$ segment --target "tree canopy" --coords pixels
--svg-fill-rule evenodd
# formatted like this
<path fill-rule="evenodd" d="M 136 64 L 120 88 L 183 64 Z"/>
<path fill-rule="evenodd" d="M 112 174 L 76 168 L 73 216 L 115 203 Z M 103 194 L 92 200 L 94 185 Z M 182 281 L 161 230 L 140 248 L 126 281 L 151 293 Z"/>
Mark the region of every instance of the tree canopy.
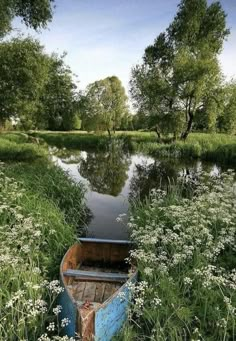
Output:
<path fill-rule="evenodd" d="M 69 130 L 72 129 L 76 116 L 77 107 L 75 101 L 75 87 L 70 69 L 65 65 L 63 57 L 55 55 L 49 55 L 45 53 L 44 49 L 36 39 L 29 38 L 15 38 L 0 43 L 0 123 L 3 124 L 8 119 L 14 119 L 20 121 L 20 126 L 26 129 L 38 128 L 49 129 Z"/>
<path fill-rule="evenodd" d="M 14 38 L 11 40 L 0 43 L 0 120 L 2 123 L 9 118 L 17 118 L 22 115 L 22 118 L 28 121 L 30 117 L 34 116 L 38 108 L 41 92 L 45 84 L 47 78 L 48 60 L 43 52 L 43 48 L 38 41 L 30 38 L 21 39 L 19 38 Z"/>
<path fill-rule="evenodd" d="M 111 131 L 114 131 L 121 126 L 122 122 L 124 123 L 124 119 L 128 114 L 128 105 L 127 103 L 128 99 L 125 93 L 125 90 L 120 80 L 116 76 L 112 76 L 95 82 L 89 85 L 88 85 L 85 96 L 82 98 L 81 107 L 81 111 L 83 126 L 85 129 L 92 130 L 107 130 L 110 136 Z"/>
<path fill-rule="evenodd" d="M 54 54 L 49 59 L 48 76 L 40 98 L 40 102 L 41 104 L 39 112 L 39 121 L 44 128 L 51 130 L 71 130 L 74 126 L 76 118 L 77 109 L 76 102 L 76 96 L 75 92 L 76 86 L 72 79 L 72 74 L 70 69 L 64 62 L 63 57 L 59 57 Z"/>
<path fill-rule="evenodd" d="M 142 64 L 136 66 L 132 71 L 131 88 L 131 94 L 139 111 L 141 111 L 147 118 L 149 127 L 155 127 L 158 134 L 164 134 L 173 133 L 176 138 L 179 134 L 185 140 L 192 128 L 195 118 L 196 112 L 200 110 L 206 100 L 214 99 L 214 95 L 221 83 L 221 74 L 217 57 L 222 48 L 223 42 L 229 33 L 229 31 L 226 27 L 226 16 L 219 2 L 214 2 L 208 6 L 206 0 L 182 0 L 179 6 L 178 11 L 173 21 L 169 26 L 166 31 L 162 33 L 155 39 L 154 44 L 146 48 Z"/>
<path fill-rule="evenodd" d="M 0 0 L 0 18 L 1 16 L 0 25 L 0 37 L 2 37 L 11 30 L 11 23 L 12 19 L 16 16 L 21 17 L 24 23 L 28 26 L 34 28 L 32 29 L 37 29 L 45 27 L 48 22 L 52 19 L 52 5 L 55 0 Z"/>

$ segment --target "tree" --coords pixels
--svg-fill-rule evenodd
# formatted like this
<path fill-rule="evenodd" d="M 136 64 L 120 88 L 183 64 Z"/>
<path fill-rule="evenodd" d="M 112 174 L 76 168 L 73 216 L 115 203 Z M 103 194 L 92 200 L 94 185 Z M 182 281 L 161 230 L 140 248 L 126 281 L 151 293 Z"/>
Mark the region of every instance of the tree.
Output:
<path fill-rule="evenodd" d="M 186 139 L 193 126 L 196 113 L 199 112 L 207 98 L 208 100 L 214 100 L 215 91 L 219 86 L 221 79 L 220 69 L 218 63 L 217 57 L 221 50 L 224 40 L 230 31 L 226 27 L 226 16 L 219 2 L 215 2 L 208 6 L 206 0 L 182 0 L 177 13 L 173 21 L 164 33 L 161 33 L 156 39 L 153 45 L 146 48 L 142 65 L 138 65 L 132 70 L 131 89 L 131 94 L 139 110 L 145 114 L 148 120 L 149 127 L 155 128 L 158 135 L 172 133 L 176 137 L 180 134 L 182 139 Z"/>
<path fill-rule="evenodd" d="M 231 134 L 235 134 L 236 132 L 236 81 L 232 81 L 224 85 L 223 91 L 223 95 L 222 102 L 223 104 L 221 113 L 218 118 L 218 127 L 221 132 L 229 133 Z"/>
<path fill-rule="evenodd" d="M 112 130 L 115 134 L 116 129 L 120 127 L 123 118 L 127 115 L 128 109 L 127 100 L 128 100 L 121 82 L 116 76 L 112 76 L 95 82 L 89 85 L 86 92 L 86 98 L 83 98 L 83 103 L 84 111 L 82 115 L 83 127 L 89 130 L 107 130 L 110 137 Z"/>
<path fill-rule="evenodd" d="M 73 129 L 77 119 L 76 92 L 75 94 L 76 86 L 73 81 L 70 68 L 64 63 L 64 56 L 60 57 L 54 54 L 48 58 L 49 63 L 48 76 L 44 88 L 40 97 L 40 105 L 37 126 L 51 130 L 69 130 Z"/>
<path fill-rule="evenodd" d="M 128 171 L 130 163 L 129 158 L 123 151 L 122 147 L 118 141 L 112 141 L 105 152 L 99 153 L 88 153 L 86 159 L 82 159 L 79 166 L 79 170 L 80 174 L 88 180 L 93 191 L 95 191 L 99 193 L 111 195 L 115 197 L 119 195 L 128 177 Z"/>
<path fill-rule="evenodd" d="M 48 65 L 48 59 L 44 53 L 43 48 L 38 41 L 31 38 L 19 39 L 21 38 L 15 38 L 10 41 L 5 41 L 0 44 L 0 123 L 4 124 L 5 120 L 11 118 L 17 118 L 21 117 L 22 122 L 30 123 L 37 112 L 40 100 L 40 95 L 47 79 Z"/>
<path fill-rule="evenodd" d="M 0 15 L 1 19 L 0 24 L 0 37 L 2 37 L 11 30 L 11 22 L 14 17 L 17 16 L 21 17 L 23 21 L 26 25 L 35 29 L 41 28 L 46 26 L 47 22 L 52 19 L 52 5 L 55 0 L 0 0 Z"/>

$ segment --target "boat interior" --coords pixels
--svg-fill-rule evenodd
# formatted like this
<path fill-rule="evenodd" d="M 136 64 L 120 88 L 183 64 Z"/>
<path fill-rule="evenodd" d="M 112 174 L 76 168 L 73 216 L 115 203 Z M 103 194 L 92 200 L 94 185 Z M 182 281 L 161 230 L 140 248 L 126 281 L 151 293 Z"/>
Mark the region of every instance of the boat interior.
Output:
<path fill-rule="evenodd" d="M 75 244 L 66 254 L 62 263 L 62 271 L 64 279 L 64 282 L 78 307 L 84 308 L 89 310 L 98 307 L 116 292 L 129 278 L 129 267 L 126 261 L 125 261 L 129 255 L 129 244 L 120 244 L 116 243 L 112 244 L 104 242 L 97 243 L 95 242 L 82 242 L 79 244 Z"/>

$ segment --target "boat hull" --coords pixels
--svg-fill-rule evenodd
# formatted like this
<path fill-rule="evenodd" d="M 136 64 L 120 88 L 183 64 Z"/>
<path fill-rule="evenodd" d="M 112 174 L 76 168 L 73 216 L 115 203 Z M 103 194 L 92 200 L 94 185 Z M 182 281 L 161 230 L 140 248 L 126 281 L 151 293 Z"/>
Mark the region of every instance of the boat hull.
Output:
<path fill-rule="evenodd" d="M 59 299 L 59 303 L 62 307 L 62 310 L 60 314 L 60 319 L 69 318 L 70 322 L 68 325 L 64 327 L 63 334 L 71 337 L 75 337 L 78 335 L 82 340 L 110 341 L 121 329 L 125 321 L 127 320 L 128 308 L 131 296 L 130 284 L 137 282 L 137 272 L 132 273 L 124 284 L 120 286 L 117 291 L 101 304 L 99 304 L 92 309 L 78 307 L 77 303 L 68 288 L 68 286 L 63 275 L 63 271 L 69 259 L 72 259 L 72 262 L 78 262 L 78 258 L 75 257 L 73 251 L 74 245 L 69 249 L 62 262 L 60 275 L 61 279 L 61 284 L 64 290 L 60 295 Z"/>

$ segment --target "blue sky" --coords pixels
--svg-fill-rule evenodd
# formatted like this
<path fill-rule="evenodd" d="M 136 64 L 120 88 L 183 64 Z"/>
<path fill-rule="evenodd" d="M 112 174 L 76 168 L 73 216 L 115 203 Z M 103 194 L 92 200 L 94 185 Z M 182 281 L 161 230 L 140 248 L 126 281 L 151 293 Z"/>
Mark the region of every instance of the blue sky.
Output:
<path fill-rule="evenodd" d="M 26 29 L 18 20 L 14 20 L 14 28 L 22 30 L 26 34 L 30 34 L 39 39 L 45 47 L 47 52 L 67 52 L 66 62 L 78 77 L 80 89 L 84 89 L 89 83 L 115 74 L 120 78 L 127 90 L 131 68 L 141 60 L 145 47 L 152 43 L 156 36 L 166 28 L 172 20 L 176 12 L 179 0 L 55 0 L 55 9 L 52 23 L 49 24 L 47 29 L 43 30 L 38 34 L 31 30 Z M 222 5 L 228 15 L 227 22 L 231 30 L 231 34 L 224 46 L 220 59 L 223 70 L 228 79 L 236 75 L 236 0 L 221 0 Z"/>

